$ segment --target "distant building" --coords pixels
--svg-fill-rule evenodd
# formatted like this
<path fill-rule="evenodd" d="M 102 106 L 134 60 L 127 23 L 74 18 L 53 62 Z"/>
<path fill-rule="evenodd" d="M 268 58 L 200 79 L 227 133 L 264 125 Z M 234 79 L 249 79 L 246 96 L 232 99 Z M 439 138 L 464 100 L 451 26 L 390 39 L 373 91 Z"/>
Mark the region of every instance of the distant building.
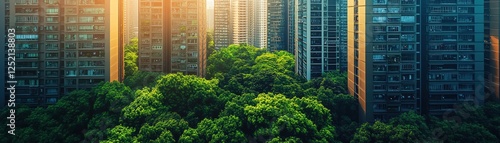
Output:
<path fill-rule="evenodd" d="M 139 22 L 138 15 L 138 0 L 124 0 L 124 12 L 123 10 L 124 16 L 124 42 L 125 44 L 129 44 L 131 39 L 138 37 L 138 20 Z"/>
<path fill-rule="evenodd" d="M 321 1 L 299 0 L 298 3 L 298 18 L 299 16 L 297 27 L 298 38 L 297 47 L 297 73 L 307 79 L 317 78 L 322 76 L 322 74 L 331 71 L 339 70 L 343 71 L 346 70 L 347 64 L 346 52 L 347 52 L 347 16 L 346 0 L 332 1 Z"/>
<path fill-rule="evenodd" d="M 232 27 L 231 4 L 231 0 L 214 0 L 214 44 L 216 49 L 220 49 L 221 48 L 226 47 L 233 43 L 232 40 L 232 33 L 233 29 Z"/>
<path fill-rule="evenodd" d="M 267 37 L 267 49 L 270 51 L 274 51 L 285 50 L 291 53 L 296 53 L 293 51 L 289 51 L 292 44 L 289 43 L 289 16 L 289 0 L 267 0 Z"/>
<path fill-rule="evenodd" d="M 139 70 L 170 73 L 174 73 L 181 72 L 185 74 L 197 75 L 203 77 L 205 72 L 206 62 L 206 34 L 207 30 L 206 17 L 206 2 L 194 0 L 166 0 L 162 1 L 150 0 L 140 1 L 139 22 Z"/>
<path fill-rule="evenodd" d="M 254 45 L 253 46 L 261 48 L 266 48 L 267 46 L 267 0 L 255 0 L 255 12 L 254 17 L 255 15 L 254 21 L 255 25 L 254 36 L 254 43 L 250 43 Z"/>
<path fill-rule="evenodd" d="M 255 16 L 254 9 L 254 4 L 253 0 L 231 0 L 231 17 L 229 17 L 233 20 L 231 22 L 232 26 L 232 44 L 242 44 L 244 43 L 249 44 L 253 44 L 254 38 L 254 20 Z"/>
<path fill-rule="evenodd" d="M 207 10 L 206 14 L 207 20 L 207 30 L 214 30 L 214 7 L 208 7 Z"/>

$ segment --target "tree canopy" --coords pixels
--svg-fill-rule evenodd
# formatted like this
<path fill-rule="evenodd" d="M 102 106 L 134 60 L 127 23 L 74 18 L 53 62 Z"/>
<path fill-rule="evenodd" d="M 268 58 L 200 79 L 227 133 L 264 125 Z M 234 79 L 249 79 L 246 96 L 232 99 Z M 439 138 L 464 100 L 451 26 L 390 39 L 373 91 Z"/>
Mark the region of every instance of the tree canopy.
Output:
<path fill-rule="evenodd" d="M 358 100 L 347 93 L 347 74 L 339 71 L 328 72 L 321 77 L 307 81 L 294 73 L 294 55 L 283 51 L 272 52 L 246 45 L 234 45 L 214 51 L 208 58 L 207 77 L 203 78 L 179 73 L 169 74 L 137 71 L 136 59 L 137 51 L 137 41 L 133 39 L 126 51 L 130 57 L 126 58 L 127 76 L 124 82 L 103 82 L 89 90 L 77 90 L 63 97 L 56 103 L 47 107 L 31 108 L 23 106 L 16 108 L 16 136 L 0 133 L 0 142 L 97 142 L 114 143 L 119 142 L 174 143 L 174 142 L 185 143 L 254 142 L 319 142 L 324 143 L 347 142 L 363 143 L 386 142 L 498 142 L 500 137 L 500 103 L 489 103 L 481 107 L 464 104 L 450 115 L 461 118 L 447 118 L 441 119 L 419 115 L 414 112 L 404 113 L 387 121 L 377 121 L 373 123 L 358 123 Z M 0 116 L 6 117 L 9 111 L 1 110 Z M 6 131 L 9 126 L 0 126 L 0 130 Z"/>

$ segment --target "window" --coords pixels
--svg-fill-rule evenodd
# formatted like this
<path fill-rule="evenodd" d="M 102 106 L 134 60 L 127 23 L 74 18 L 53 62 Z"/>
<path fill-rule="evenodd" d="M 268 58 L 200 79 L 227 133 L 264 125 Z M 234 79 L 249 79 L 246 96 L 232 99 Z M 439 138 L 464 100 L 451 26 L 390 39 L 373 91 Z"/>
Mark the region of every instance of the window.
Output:
<path fill-rule="evenodd" d="M 75 16 L 70 16 L 66 17 L 66 22 L 69 23 L 76 23 L 77 21 L 77 17 Z"/>
<path fill-rule="evenodd" d="M 93 31 L 94 30 L 94 26 L 92 25 L 80 25 L 79 27 L 79 31 Z"/>
<path fill-rule="evenodd" d="M 474 64 L 460 64 L 458 67 L 459 69 L 466 70 L 474 70 Z"/>
<path fill-rule="evenodd" d="M 92 17 L 87 17 L 89 16 L 85 17 L 81 17 L 79 18 L 80 22 L 93 22 L 94 18 Z"/>
<path fill-rule="evenodd" d="M 389 17 L 387 20 L 387 22 L 392 23 L 397 23 L 401 22 L 401 18 L 397 17 Z"/>
<path fill-rule="evenodd" d="M 462 54 L 458 55 L 458 60 L 461 61 L 474 61 L 474 56 L 476 55 L 472 54 Z"/>
<path fill-rule="evenodd" d="M 401 65 L 402 69 L 401 67 L 402 71 L 410 71 L 415 70 L 415 65 L 413 64 L 405 64 Z"/>
<path fill-rule="evenodd" d="M 414 51 L 415 49 L 413 44 L 402 44 L 402 51 Z"/>
<path fill-rule="evenodd" d="M 65 63 L 65 67 L 69 68 L 73 68 L 76 67 L 76 62 L 74 61 L 66 61 Z"/>
<path fill-rule="evenodd" d="M 373 37 L 375 42 L 385 42 L 387 38 L 386 36 L 388 35 L 374 35 L 374 37 Z"/>
<path fill-rule="evenodd" d="M 387 51 L 387 45 L 374 45 L 373 47 L 373 51 Z"/>
<path fill-rule="evenodd" d="M 386 23 L 387 21 L 387 17 L 373 17 L 373 23 Z"/>
<path fill-rule="evenodd" d="M 16 40 L 38 40 L 38 35 L 31 35 L 25 34 L 27 35 L 23 34 L 18 34 L 20 35 L 15 35 Z"/>
<path fill-rule="evenodd" d="M 402 34 L 401 37 L 401 41 L 415 41 L 416 39 L 415 40 L 415 35 L 413 34 Z"/>
<path fill-rule="evenodd" d="M 373 65 L 373 70 L 376 71 L 387 71 L 387 65 Z"/>
<path fill-rule="evenodd" d="M 388 11 L 390 13 L 400 13 L 400 8 L 389 8 Z"/>
<path fill-rule="evenodd" d="M 44 39 L 49 40 L 58 40 L 59 38 L 58 39 L 58 34 L 48 34 L 44 36 L 46 36 L 46 38 Z"/>
<path fill-rule="evenodd" d="M 373 31 L 376 32 L 386 32 L 386 27 L 384 26 L 373 26 Z M 320 33 L 319 31 L 318 33 Z"/>
<path fill-rule="evenodd" d="M 16 22 L 23 23 L 36 23 L 40 22 L 38 20 L 38 16 L 16 16 Z"/>
<path fill-rule="evenodd" d="M 387 26 L 387 31 L 390 32 L 399 32 L 400 31 L 400 27 L 398 26 Z"/>
<path fill-rule="evenodd" d="M 79 2 L 78 1 L 74 0 L 65 0 L 65 5 L 75 5 Z"/>
<path fill-rule="evenodd" d="M 383 75 L 374 75 L 373 78 L 374 81 L 386 81 L 387 80 L 387 76 Z"/>
<path fill-rule="evenodd" d="M 58 68 L 59 66 L 59 62 L 55 61 L 47 61 L 45 67 L 48 68 Z"/>
<path fill-rule="evenodd" d="M 373 13 L 387 13 L 387 8 L 373 8 Z"/>
<path fill-rule="evenodd" d="M 46 14 L 58 14 L 59 10 L 58 8 L 47 8 L 46 10 Z"/>
<path fill-rule="evenodd" d="M 387 0 L 373 0 L 373 4 L 376 5 L 383 5 L 387 4 Z"/>
<path fill-rule="evenodd" d="M 84 9 L 80 10 L 80 14 L 104 14 L 105 10 L 104 8 L 82 8 Z"/>
<path fill-rule="evenodd" d="M 401 16 L 401 22 L 404 23 L 414 23 L 415 21 L 415 16 Z"/>
<path fill-rule="evenodd" d="M 377 91 L 378 89 L 378 91 L 383 90 L 387 90 L 387 87 L 384 85 L 375 85 L 372 87 L 374 88 L 372 89 Z"/>
<path fill-rule="evenodd" d="M 458 50 L 465 51 L 471 51 L 475 49 L 474 47 L 476 46 L 473 45 L 459 45 L 458 48 Z"/>
<path fill-rule="evenodd" d="M 77 14 L 77 9 L 75 8 L 66 8 L 64 9 L 65 13 L 66 14 Z M 69 3 L 65 3 L 66 5 Z"/>
<path fill-rule="evenodd" d="M 373 60 L 376 61 L 385 61 L 386 59 L 386 55 L 373 55 Z"/>
<path fill-rule="evenodd" d="M 59 22 L 59 18 L 57 17 L 46 17 L 46 22 L 51 23 L 55 23 Z"/>

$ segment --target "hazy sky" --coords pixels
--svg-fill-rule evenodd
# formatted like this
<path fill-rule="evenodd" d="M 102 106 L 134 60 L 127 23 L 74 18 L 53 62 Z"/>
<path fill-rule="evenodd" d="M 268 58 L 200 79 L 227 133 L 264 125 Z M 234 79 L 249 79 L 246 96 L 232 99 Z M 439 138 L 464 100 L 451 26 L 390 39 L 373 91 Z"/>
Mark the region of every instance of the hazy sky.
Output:
<path fill-rule="evenodd" d="M 214 7 L 214 0 L 207 0 L 207 7 Z"/>

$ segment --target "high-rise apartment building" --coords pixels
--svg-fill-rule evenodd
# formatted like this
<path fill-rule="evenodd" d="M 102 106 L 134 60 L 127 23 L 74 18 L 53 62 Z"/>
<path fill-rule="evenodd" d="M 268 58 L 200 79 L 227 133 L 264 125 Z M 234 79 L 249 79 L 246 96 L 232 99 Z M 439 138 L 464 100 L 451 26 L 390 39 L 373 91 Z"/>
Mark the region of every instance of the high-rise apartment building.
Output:
<path fill-rule="evenodd" d="M 221 48 L 226 47 L 233 43 L 232 40 L 232 35 L 233 27 L 232 29 L 231 8 L 231 0 L 214 0 L 214 44 L 216 49 L 220 49 Z"/>
<path fill-rule="evenodd" d="M 138 37 L 138 3 L 139 5 L 138 0 L 122 0 L 124 1 L 123 4 L 124 4 L 123 9 L 124 7 L 123 14 L 124 14 L 123 19 L 124 26 L 123 33 L 124 40 L 123 40 L 125 44 L 129 44 L 131 39 L 137 37 Z"/>
<path fill-rule="evenodd" d="M 345 40 L 347 39 L 347 24 L 345 15 L 346 11 L 341 11 L 346 9 L 342 7 L 342 1 L 319 1 L 299 0 L 298 17 L 299 17 L 298 22 L 297 63 L 297 73 L 307 79 L 310 79 L 323 76 L 322 74 L 329 71 L 340 70 L 347 66 L 344 55 L 347 44 Z M 344 12 L 344 17 L 341 16 Z"/>
<path fill-rule="evenodd" d="M 449 109 L 453 109 L 455 104 L 461 102 L 472 102 L 480 106 L 484 101 L 484 90 L 485 86 L 484 75 L 484 28 L 484 0 L 459 0 L 453 1 L 436 0 L 432 1 L 423 1 L 427 12 L 422 14 L 422 20 L 425 30 L 421 42 L 421 52 L 424 57 L 421 63 L 427 67 L 421 71 L 425 75 L 422 93 L 423 100 L 422 109 L 432 115 L 443 115 Z"/>
<path fill-rule="evenodd" d="M 206 62 L 206 14 L 206 5 L 205 1 L 189 0 L 165 0 L 161 1 L 151 0 L 145 0 L 140 2 L 139 6 L 140 10 L 139 25 L 139 70 L 149 71 L 173 73 L 181 72 L 185 74 L 189 74 L 203 76 L 205 72 Z"/>
<path fill-rule="evenodd" d="M 206 72 L 207 52 L 206 37 L 207 27 L 206 20 L 206 1 L 194 0 L 172 0 L 171 6 L 171 33 L 168 35 L 171 35 L 171 52 L 171 72 L 175 73 L 178 72 L 182 72 L 186 74 L 191 74 L 203 77 Z"/>
<path fill-rule="evenodd" d="M 252 44 L 256 47 L 265 48 L 267 47 L 267 0 L 256 0 L 254 1 L 255 13 L 255 19 L 254 17 L 255 29 L 254 27 L 255 33 L 252 35 L 256 36 L 254 38 L 254 43 L 250 43 Z"/>
<path fill-rule="evenodd" d="M 154 0 L 143 0 L 139 2 L 139 33 L 138 37 L 139 41 L 138 46 L 138 64 L 139 70 L 145 71 L 160 72 L 170 72 L 170 56 L 168 50 L 170 47 L 170 26 L 171 22 L 169 18 L 170 18 L 170 7 L 171 3 L 167 0 L 158 1 Z"/>
<path fill-rule="evenodd" d="M 86 1 L 66 0 L 11 0 L 7 8 L 9 18 L 6 22 L 8 28 L 15 28 L 16 48 L 16 103 L 39 106 L 55 103 L 60 97 L 76 89 L 86 89 L 94 87 L 98 82 L 121 80 L 123 68 L 119 62 L 123 62 L 123 54 L 119 52 L 122 47 L 122 35 L 121 11 L 122 6 L 121 0 L 90 0 Z"/>
<path fill-rule="evenodd" d="M 254 11 L 254 0 L 231 0 L 231 10 L 232 32 L 232 44 L 253 44 L 254 42 L 254 28 L 255 30 L 254 23 L 255 14 Z"/>
<path fill-rule="evenodd" d="M 385 120 L 406 111 L 414 110 L 421 114 L 440 115 L 447 111 L 453 110 L 455 104 L 463 102 L 473 102 L 477 104 L 482 104 L 484 94 L 483 90 L 484 84 L 483 76 L 484 72 L 483 11 L 483 1 L 463 0 L 432 0 L 428 1 L 406 0 L 380 0 L 358 1 L 348 1 L 348 12 L 349 18 L 348 23 L 348 84 L 350 94 L 358 97 L 361 108 L 360 113 L 361 120 L 371 122 L 375 120 Z"/>
<path fill-rule="evenodd" d="M 207 29 L 208 31 L 213 30 L 214 30 L 214 7 L 208 7 L 207 10 L 206 14 L 207 24 Z"/>
<path fill-rule="evenodd" d="M 500 39 L 499 41 L 500 34 L 500 1 L 494 0 L 485 0 L 485 15 L 485 19 L 488 19 L 488 23 L 485 24 L 485 35 L 487 43 L 486 42 L 485 49 L 486 71 L 487 86 L 488 90 L 487 94 L 491 96 L 486 98 L 492 98 L 498 100 L 500 99 Z"/>

